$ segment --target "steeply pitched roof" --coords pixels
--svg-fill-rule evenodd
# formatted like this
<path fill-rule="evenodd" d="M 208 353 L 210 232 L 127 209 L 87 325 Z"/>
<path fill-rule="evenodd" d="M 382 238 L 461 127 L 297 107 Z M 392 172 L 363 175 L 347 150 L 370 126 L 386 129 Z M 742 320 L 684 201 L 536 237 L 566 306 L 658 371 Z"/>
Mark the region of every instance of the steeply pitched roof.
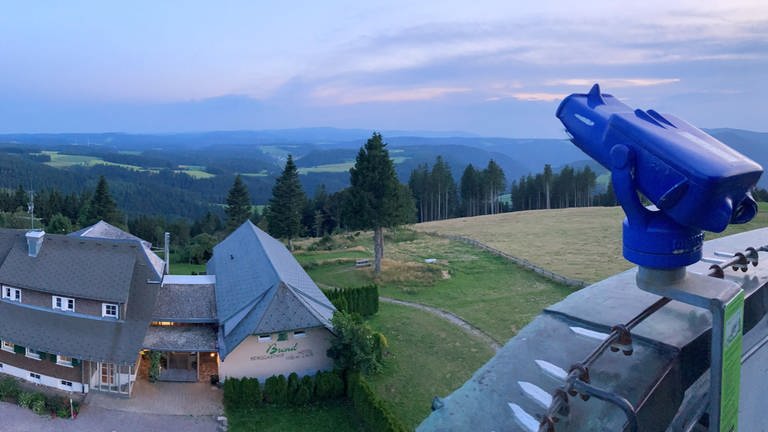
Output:
<path fill-rule="evenodd" d="M 247 221 L 214 248 L 212 259 L 208 262 L 207 273 L 216 275 L 216 304 L 224 345 L 219 347 L 222 358 L 250 334 L 319 326 L 331 327 L 330 320 L 335 308 L 311 279 L 284 245 Z"/>
<path fill-rule="evenodd" d="M 23 232 L 2 230 L 0 237 L 13 236 L 12 245 L 5 259 L 0 266 L 0 282 L 9 285 L 59 295 L 122 303 L 127 302 L 134 267 L 137 257 L 137 249 L 142 250 L 137 242 L 109 241 L 97 239 L 75 238 L 59 235 L 46 234 L 39 255 L 33 258 L 28 255 L 27 244 Z"/>
<path fill-rule="evenodd" d="M 81 359 L 128 364 L 134 363 L 143 344 L 144 336 L 149 325 L 157 291 L 157 284 L 147 283 L 158 277 L 146 259 L 141 258 L 143 251 L 134 241 L 83 239 L 68 238 L 64 236 L 47 235 L 39 256 L 30 260 L 42 258 L 48 246 L 48 252 L 75 257 L 91 257 L 93 250 L 100 251 L 118 261 L 117 266 L 121 268 L 119 277 L 109 268 L 94 268 L 109 276 L 110 281 L 120 280 L 121 291 L 109 292 L 127 303 L 127 311 L 120 321 L 57 311 L 0 300 L 0 339 L 49 353 L 69 356 Z M 27 262 L 27 268 L 39 274 L 31 279 L 35 284 L 57 282 L 56 276 L 66 283 L 50 285 L 54 287 L 64 286 L 73 291 L 73 296 L 85 296 L 86 291 L 74 289 L 70 282 L 78 279 L 66 273 L 82 274 L 83 267 L 94 261 L 70 262 L 73 267 L 50 275 L 44 275 L 66 262 L 66 258 L 54 257 L 42 270 Z M 23 232 L 0 230 L 0 252 L 9 236 L 24 239 Z M 0 283 L 8 283 L 1 273 L 10 262 L 6 259 L 0 268 Z M 127 276 L 122 269 L 129 261 L 130 265 Z M 122 251 L 131 251 L 134 256 L 126 258 Z M 82 280 L 94 281 L 94 276 L 89 276 Z M 91 291 L 96 285 L 86 287 Z M 85 252 L 81 254 L 78 250 L 82 248 Z"/>
<path fill-rule="evenodd" d="M 156 272 L 161 276 L 164 272 L 164 261 L 151 250 L 152 244 L 149 242 L 122 230 L 102 220 L 95 224 L 72 233 L 67 236 L 74 237 L 99 238 L 103 239 L 126 240 L 130 240 L 140 242 L 147 258 L 151 263 Z"/>

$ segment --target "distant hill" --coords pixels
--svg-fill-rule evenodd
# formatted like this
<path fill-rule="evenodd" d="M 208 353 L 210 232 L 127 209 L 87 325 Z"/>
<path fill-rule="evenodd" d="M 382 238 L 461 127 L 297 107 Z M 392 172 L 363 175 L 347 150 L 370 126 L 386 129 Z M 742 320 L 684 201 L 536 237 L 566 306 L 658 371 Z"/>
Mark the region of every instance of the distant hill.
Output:
<path fill-rule="evenodd" d="M 42 134 L 0 134 L 0 188 L 16 188 L 19 184 L 36 189 L 56 187 L 64 192 L 77 192 L 94 186 L 98 175 L 105 175 L 121 207 L 129 214 L 154 213 L 172 217 L 197 217 L 209 210 L 221 212 L 225 196 L 236 174 L 242 174 L 255 203 L 262 204 L 269 199 L 275 178 L 280 172 L 288 153 L 293 155 L 300 170 L 302 183 L 309 196 L 322 184 L 330 193 L 348 186 L 348 172 L 359 149 L 372 132 L 362 129 L 306 128 L 298 129 L 167 134 L 82 133 Z M 457 183 L 467 163 L 483 169 L 492 158 L 502 167 L 509 183 L 526 174 L 541 172 L 545 164 L 551 164 L 556 171 L 567 165 L 579 168 L 588 165 L 599 174 L 606 172 L 566 139 L 527 139 L 480 137 L 461 132 L 383 131 L 400 180 L 407 183 L 411 171 L 420 164 L 432 165 L 439 154 L 448 162 Z M 768 134 L 734 129 L 713 129 L 707 132 L 768 168 Z M 761 187 L 768 187 L 768 175 L 760 180 Z"/>

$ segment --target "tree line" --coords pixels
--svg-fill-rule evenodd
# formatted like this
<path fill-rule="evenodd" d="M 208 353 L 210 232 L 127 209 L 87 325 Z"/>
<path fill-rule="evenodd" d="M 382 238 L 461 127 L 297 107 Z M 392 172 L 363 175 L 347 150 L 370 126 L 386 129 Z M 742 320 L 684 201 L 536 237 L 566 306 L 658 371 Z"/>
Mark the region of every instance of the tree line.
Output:
<path fill-rule="evenodd" d="M 461 216 L 471 216 L 500 213 L 506 208 L 499 198 L 504 192 L 506 180 L 503 170 L 492 158 L 484 169 L 476 169 L 472 164 L 468 164 L 464 170 L 458 187 L 452 175 L 450 167 L 439 155 L 431 169 L 427 164 L 420 165 L 411 172 L 408 184 L 415 201 L 419 222 L 446 219 Z"/>

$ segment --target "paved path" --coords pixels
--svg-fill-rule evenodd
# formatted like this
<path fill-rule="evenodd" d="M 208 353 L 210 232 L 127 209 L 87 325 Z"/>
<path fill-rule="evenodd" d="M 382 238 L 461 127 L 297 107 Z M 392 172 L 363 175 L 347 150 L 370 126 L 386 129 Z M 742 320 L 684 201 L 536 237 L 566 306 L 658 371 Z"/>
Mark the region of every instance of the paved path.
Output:
<path fill-rule="evenodd" d="M 4 432 L 182 432 L 213 432 L 217 430 L 218 424 L 215 416 L 186 416 L 147 414 L 106 409 L 94 406 L 84 406 L 76 420 L 52 418 L 45 416 L 38 416 L 28 409 L 22 408 L 12 404 L 0 402 L 0 429 Z"/>
<path fill-rule="evenodd" d="M 223 414 L 222 399 L 222 390 L 203 382 L 191 383 L 161 382 L 151 383 L 139 378 L 135 383 L 132 397 L 128 399 L 104 393 L 94 391 L 89 393 L 86 399 L 86 405 L 105 409 L 139 413 L 167 415 L 192 415 L 199 416 L 203 415 L 214 416 Z"/>
<path fill-rule="evenodd" d="M 448 311 L 419 303 L 404 301 L 387 297 L 378 297 L 382 302 L 404 306 L 419 309 L 434 315 L 451 323 L 461 328 L 467 332 L 481 339 L 491 347 L 494 351 L 498 351 L 502 347 L 499 343 L 489 335 L 482 330 L 466 321 L 460 317 Z"/>

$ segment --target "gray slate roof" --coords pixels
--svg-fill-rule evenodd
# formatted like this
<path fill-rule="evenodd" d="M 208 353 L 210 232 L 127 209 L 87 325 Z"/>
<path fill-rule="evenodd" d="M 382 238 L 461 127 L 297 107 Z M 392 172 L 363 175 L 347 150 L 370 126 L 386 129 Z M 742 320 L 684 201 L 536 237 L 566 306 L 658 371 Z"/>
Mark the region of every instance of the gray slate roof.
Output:
<path fill-rule="evenodd" d="M 247 221 L 214 248 L 213 255 L 207 266 L 207 273 L 216 275 L 216 304 L 221 333 L 219 347 L 220 354 L 223 358 L 246 337 L 251 334 L 321 326 L 331 328 L 330 319 L 335 309 L 330 302 L 282 243 L 268 235 L 250 222 Z"/>
<path fill-rule="evenodd" d="M 217 334 L 215 327 L 206 325 L 190 325 L 188 326 L 152 326 L 147 330 L 143 345 L 145 349 L 159 350 L 163 351 L 210 352 L 217 350 L 216 342 Z"/>
<path fill-rule="evenodd" d="M 197 322 L 206 322 L 213 323 L 217 322 L 216 316 L 215 293 L 215 288 L 213 284 L 190 285 L 186 284 L 164 284 L 159 288 L 152 321 Z"/>
<path fill-rule="evenodd" d="M 107 241 L 99 239 L 72 238 L 67 236 L 46 234 L 40 251 L 37 257 L 28 257 L 27 244 L 23 231 L 11 231 L 3 230 L 0 235 L 13 237 L 12 245 L 5 259 L 0 266 L 0 282 L 9 285 L 59 295 L 122 303 L 127 302 L 133 272 L 137 259 L 137 250 L 141 250 L 140 245 L 132 241 Z"/>
<path fill-rule="evenodd" d="M 157 276 L 153 268 L 140 255 L 144 252 L 133 242 L 112 241 L 117 244 L 116 249 L 133 251 L 134 257 L 127 261 L 121 254 L 116 257 L 132 263 L 124 293 L 128 305 L 126 315 L 118 321 L 21 305 L 6 301 L 0 301 L 0 339 L 54 354 L 64 355 L 87 360 L 131 364 L 136 361 L 138 352 L 142 348 L 144 336 L 149 325 L 157 291 L 157 285 L 146 283 Z M 63 254 L 80 255 L 77 249 L 84 248 L 88 255 L 96 240 L 80 240 L 47 234 L 39 259 L 48 246 L 61 243 L 68 245 L 63 249 L 48 248 Z M 23 232 L 0 230 L 0 248 L 9 235 L 20 235 L 23 239 Z M 102 250 L 112 251 L 112 245 L 100 240 Z M 103 273 L 112 273 L 101 267 Z M 1 275 L 0 282 L 7 283 Z M 49 282 L 56 282 L 51 275 Z M 0 271 L 6 267 L 6 260 Z M 61 275 L 66 278 L 71 276 Z"/>
<path fill-rule="evenodd" d="M 161 276 L 164 272 L 164 261 L 151 250 L 152 244 L 149 242 L 122 230 L 102 220 L 95 224 L 67 235 L 71 237 L 79 237 L 96 238 L 120 240 L 130 240 L 140 242 L 145 251 L 145 254 L 151 263 L 156 272 Z"/>

